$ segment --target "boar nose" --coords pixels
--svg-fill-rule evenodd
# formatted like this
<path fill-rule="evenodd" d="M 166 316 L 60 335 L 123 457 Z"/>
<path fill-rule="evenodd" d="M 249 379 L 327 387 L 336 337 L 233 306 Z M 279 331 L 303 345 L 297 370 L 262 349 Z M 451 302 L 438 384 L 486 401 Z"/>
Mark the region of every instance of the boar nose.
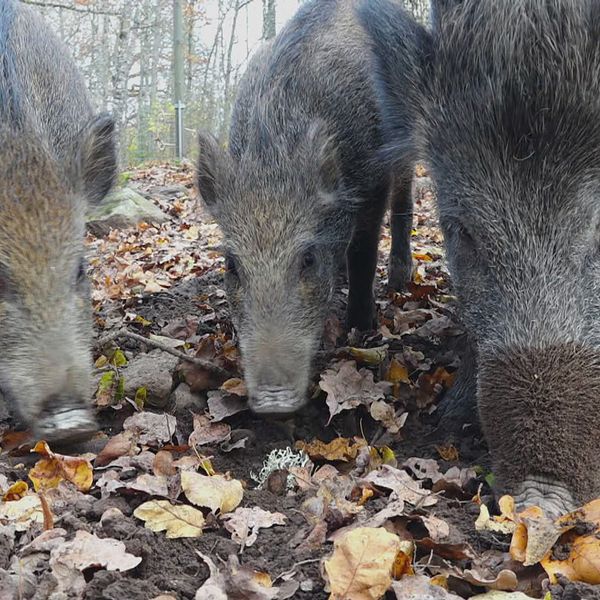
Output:
<path fill-rule="evenodd" d="M 297 412 L 306 402 L 305 397 L 299 395 L 295 390 L 288 388 L 276 386 L 263 386 L 258 388 L 249 398 L 249 405 L 252 411 L 259 414 L 268 415 L 268 414 L 281 416 Z"/>
<path fill-rule="evenodd" d="M 37 438 L 49 441 L 74 442 L 88 439 L 97 431 L 98 425 L 90 407 L 86 406 L 83 399 L 61 394 L 53 394 L 47 398 L 42 412 L 35 423 L 34 432 Z"/>

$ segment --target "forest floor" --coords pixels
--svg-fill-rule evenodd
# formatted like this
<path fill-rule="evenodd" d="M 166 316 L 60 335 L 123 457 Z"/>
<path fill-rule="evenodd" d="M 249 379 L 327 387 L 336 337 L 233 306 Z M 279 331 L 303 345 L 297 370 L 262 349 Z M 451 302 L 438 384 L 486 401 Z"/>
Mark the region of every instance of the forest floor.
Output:
<path fill-rule="evenodd" d="M 493 483 L 487 451 L 476 426 L 465 427 L 460 438 L 451 439 L 436 426 L 439 403 L 453 382 L 465 336 L 457 321 L 433 206 L 433 190 L 424 172 L 417 172 L 413 249 L 417 270 L 409 294 L 386 293 L 386 261 L 390 243 L 388 227 L 384 227 L 376 286 L 380 329 L 363 335 L 342 332 L 344 293 L 328 324 L 310 405 L 292 420 L 277 422 L 260 419 L 245 410 L 244 384 L 222 284 L 223 261 L 218 252 L 219 233 L 194 194 L 192 168 L 156 164 L 130 173 L 128 185 L 155 201 L 171 217 L 165 224 L 114 231 L 104 238 L 88 237 L 96 328 L 96 406 L 103 431 L 78 451 L 29 444 L 16 432 L 5 430 L 0 470 L 0 598 L 77 598 L 114 600 L 328 598 L 355 600 L 383 598 L 455 600 L 459 598 L 600 598 L 594 588 L 562 580 L 550 589 L 545 581 L 554 564 L 574 560 L 567 542 L 547 556 L 560 533 L 538 515 L 515 515 L 507 499 L 500 515 L 490 487 Z M 524 533 L 545 547 L 542 553 L 516 538 Z M 532 523 L 546 526 L 543 534 L 534 534 Z M 208 370 L 202 360 L 221 368 Z"/>

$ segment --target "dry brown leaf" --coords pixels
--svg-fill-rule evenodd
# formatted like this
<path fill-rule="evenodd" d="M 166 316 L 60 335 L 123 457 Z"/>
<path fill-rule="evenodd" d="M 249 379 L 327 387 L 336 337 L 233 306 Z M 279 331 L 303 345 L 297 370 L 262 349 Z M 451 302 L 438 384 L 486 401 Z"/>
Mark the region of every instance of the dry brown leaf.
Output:
<path fill-rule="evenodd" d="M 160 450 L 156 455 L 153 462 L 153 471 L 156 476 L 161 477 L 169 477 L 174 475 L 178 472 L 175 466 L 173 456 L 171 452 L 164 450 Z"/>
<path fill-rule="evenodd" d="M 257 539 L 258 533 L 261 528 L 269 528 L 275 525 L 285 525 L 286 516 L 280 513 L 273 513 L 264 510 L 258 507 L 246 508 L 238 508 L 234 512 L 222 516 L 225 528 L 232 534 L 232 539 L 243 547 L 252 546 Z"/>
<path fill-rule="evenodd" d="M 95 464 L 97 468 L 108 464 L 119 457 L 127 455 L 131 456 L 138 452 L 137 441 L 137 436 L 135 432 L 131 431 L 124 431 L 109 439 L 107 443 L 95 459 Z"/>
<path fill-rule="evenodd" d="M 390 364 L 386 376 L 386 380 L 394 384 L 404 383 L 405 384 L 410 384 L 409 372 L 407 367 L 394 357 L 390 362 Z"/>
<path fill-rule="evenodd" d="M 225 423 L 216 423 L 211 421 L 211 419 L 204 415 L 194 415 L 193 420 L 194 429 L 190 435 L 188 441 L 189 446 L 193 447 L 211 444 L 218 444 L 229 440 L 231 436 L 231 426 Z"/>
<path fill-rule="evenodd" d="M 145 522 L 145 527 L 155 532 L 166 531 L 166 538 L 195 538 L 201 536 L 205 522 L 204 516 L 202 512 L 190 506 L 184 505 L 174 505 L 170 502 L 166 500 L 151 500 L 140 505 L 134 512 L 134 516 Z"/>
<path fill-rule="evenodd" d="M 298 584 L 292 580 L 283 582 L 279 587 L 272 586 L 271 579 L 266 573 L 255 571 L 239 564 L 239 561 L 235 555 L 230 556 L 226 565 L 219 569 L 210 557 L 197 551 L 198 555 L 207 563 L 210 573 L 210 577 L 196 593 L 195 600 L 228 600 L 232 598 L 242 598 L 246 600 L 285 600 L 294 596 L 298 588 Z"/>
<path fill-rule="evenodd" d="M 46 442 L 38 442 L 32 451 L 40 454 L 45 457 L 40 459 L 28 473 L 28 477 L 33 482 L 35 491 L 46 490 L 57 487 L 61 481 L 71 481 L 80 491 L 87 492 L 91 488 L 93 481 L 93 469 L 90 461 L 85 458 L 66 456 L 52 452 Z"/>
<path fill-rule="evenodd" d="M 513 571 L 506 569 L 501 570 L 495 577 L 488 577 L 474 569 L 466 569 L 462 575 L 462 578 L 473 585 L 501 591 L 507 591 L 511 592 L 517 590 L 518 580 L 516 575 Z"/>
<path fill-rule="evenodd" d="M 369 409 L 370 414 L 373 419 L 382 423 L 388 431 L 389 433 L 394 434 L 398 433 L 403 428 L 409 413 L 401 410 L 397 412 L 393 405 L 382 400 L 377 400 L 372 403 Z"/>
<path fill-rule="evenodd" d="M 446 446 L 436 446 L 436 450 L 440 456 L 444 461 L 451 462 L 455 462 L 459 460 L 459 453 L 457 448 L 454 445 L 450 444 Z"/>
<path fill-rule="evenodd" d="M 182 489 L 189 500 L 196 505 L 204 508 L 208 508 L 213 512 L 227 513 L 235 510 L 242 500 L 243 496 L 243 486 L 238 480 L 232 479 L 228 479 L 222 475 L 205 476 L 191 471 L 181 471 L 181 483 Z"/>
<path fill-rule="evenodd" d="M 135 414 L 125 420 L 123 426 L 123 430 L 132 432 L 137 437 L 140 444 L 154 446 L 169 442 L 175 432 L 177 422 L 174 416 L 163 413 L 160 414 L 144 411 Z"/>
<path fill-rule="evenodd" d="M 329 422 L 337 413 L 355 408 L 360 405 L 368 406 L 377 400 L 385 399 L 385 394 L 391 390 L 391 383 L 382 381 L 375 382 L 372 372 L 365 368 L 357 370 L 355 361 L 340 361 L 322 373 L 319 385 L 327 394 L 327 404 L 329 408 L 330 416 Z"/>
<path fill-rule="evenodd" d="M 399 499 L 414 505 L 422 507 L 431 506 L 437 503 L 437 498 L 431 495 L 431 491 L 423 489 L 420 482 L 414 481 L 406 471 L 395 468 L 389 465 L 382 465 L 379 469 L 368 474 L 362 481 L 391 490 L 393 490 L 389 500 L 394 500 Z"/>
<path fill-rule="evenodd" d="M 400 539 L 395 535 L 382 528 L 356 528 L 335 542 L 332 556 L 324 561 L 324 569 L 329 589 L 331 593 L 330 600 L 379 600 L 391 586 L 392 580 L 392 573 L 397 555 L 401 546 Z"/>
<path fill-rule="evenodd" d="M 237 378 L 233 378 L 226 381 L 221 385 L 220 389 L 229 394 L 235 395 L 239 397 L 246 397 L 248 393 L 245 382 L 241 379 Z"/>
<path fill-rule="evenodd" d="M 100 538 L 83 530 L 79 530 L 72 541 L 66 542 L 51 551 L 50 564 L 54 571 L 59 566 L 82 571 L 91 567 L 102 568 L 112 571 L 125 571 L 135 568 L 143 559 L 126 552 L 124 543 L 110 538 Z"/>
<path fill-rule="evenodd" d="M 359 438 L 352 439 L 346 438 L 337 438 L 328 443 L 325 443 L 319 440 L 314 440 L 309 443 L 298 441 L 295 446 L 298 449 L 303 451 L 314 461 L 326 460 L 331 461 L 341 461 L 348 462 L 355 459 L 360 449 L 367 446 L 367 442 Z"/>

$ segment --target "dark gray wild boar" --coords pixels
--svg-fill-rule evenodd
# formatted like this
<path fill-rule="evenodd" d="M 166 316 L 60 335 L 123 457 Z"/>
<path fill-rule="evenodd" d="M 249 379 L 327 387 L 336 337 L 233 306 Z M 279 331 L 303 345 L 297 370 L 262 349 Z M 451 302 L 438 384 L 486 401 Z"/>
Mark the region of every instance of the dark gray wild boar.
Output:
<path fill-rule="evenodd" d="M 226 281 L 234 324 L 238 333 L 251 408 L 258 413 L 282 414 L 295 412 L 305 404 L 313 362 L 347 251 L 349 290 L 347 320 L 350 327 L 371 329 L 374 319 L 373 283 L 381 221 L 391 192 L 394 238 L 389 279 L 392 287 L 399 287 L 411 277 L 410 233 L 412 220 L 411 184 L 413 163 L 409 155 L 393 174 L 375 159 L 382 143 L 381 117 L 369 73 L 371 63 L 367 38 L 355 15 L 355 0 L 316 0 L 306 3 L 275 40 L 255 56 L 243 80 L 235 106 L 228 154 L 209 136 L 201 135 L 198 183 L 201 194 L 223 229 L 227 268 Z M 394 8 L 405 22 L 407 37 L 415 37 L 418 29 L 399 5 Z M 406 69 L 413 68 L 407 54 Z"/>
<path fill-rule="evenodd" d="M 18 2 L 3 0 L 0 6 L 0 208 L 0 391 L 8 405 L 22 422 L 33 429 L 37 438 L 65 440 L 80 437 L 94 430 L 96 425 L 90 408 L 91 390 L 91 314 L 83 244 L 87 201 L 97 202 L 109 191 L 116 173 L 116 159 L 113 138 L 113 121 L 105 116 L 95 117 L 82 80 L 66 50 L 36 13 Z"/>
<path fill-rule="evenodd" d="M 537 503 L 557 514 L 599 495 L 600 358 L 600 4 L 595 0 L 498 0 L 491 2 L 467 0 L 446 5 L 439 15 L 430 51 L 431 69 L 425 82 L 421 135 L 425 154 L 439 191 L 439 215 L 446 239 L 448 258 L 464 320 L 473 341 L 477 362 L 463 372 L 463 379 L 476 391 L 480 420 L 490 448 L 500 492 L 513 493 L 520 504 Z M 362 13 L 381 59 L 379 67 L 387 89 L 402 84 L 402 56 L 395 58 L 393 41 L 381 39 L 375 3 L 367 2 Z M 468 405 L 469 397 L 456 398 Z"/>

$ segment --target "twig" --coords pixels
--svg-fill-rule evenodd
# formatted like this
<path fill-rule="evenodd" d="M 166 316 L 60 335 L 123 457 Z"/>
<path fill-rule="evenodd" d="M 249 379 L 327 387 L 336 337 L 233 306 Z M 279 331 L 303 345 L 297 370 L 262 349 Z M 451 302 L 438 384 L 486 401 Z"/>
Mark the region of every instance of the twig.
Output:
<path fill-rule="evenodd" d="M 121 337 L 126 338 L 140 342 L 161 350 L 200 367 L 219 377 L 230 379 L 236 375 L 206 360 L 190 356 L 167 345 L 159 341 L 153 340 L 127 330 L 123 329 L 108 334 L 97 341 L 95 345 L 98 348 L 102 348 L 111 342 Z"/>
<path fill-rule="evenodd" d="M 24 3 L 45 8 L 53 8 L 67 10 L 74 12 L 99 15 L 120 16 L 120 13 L 114 11 L 100 10 L 89 8 L 82 8 L 72 5 L 62 3 L 39 0 L 20 0 Z"/>

